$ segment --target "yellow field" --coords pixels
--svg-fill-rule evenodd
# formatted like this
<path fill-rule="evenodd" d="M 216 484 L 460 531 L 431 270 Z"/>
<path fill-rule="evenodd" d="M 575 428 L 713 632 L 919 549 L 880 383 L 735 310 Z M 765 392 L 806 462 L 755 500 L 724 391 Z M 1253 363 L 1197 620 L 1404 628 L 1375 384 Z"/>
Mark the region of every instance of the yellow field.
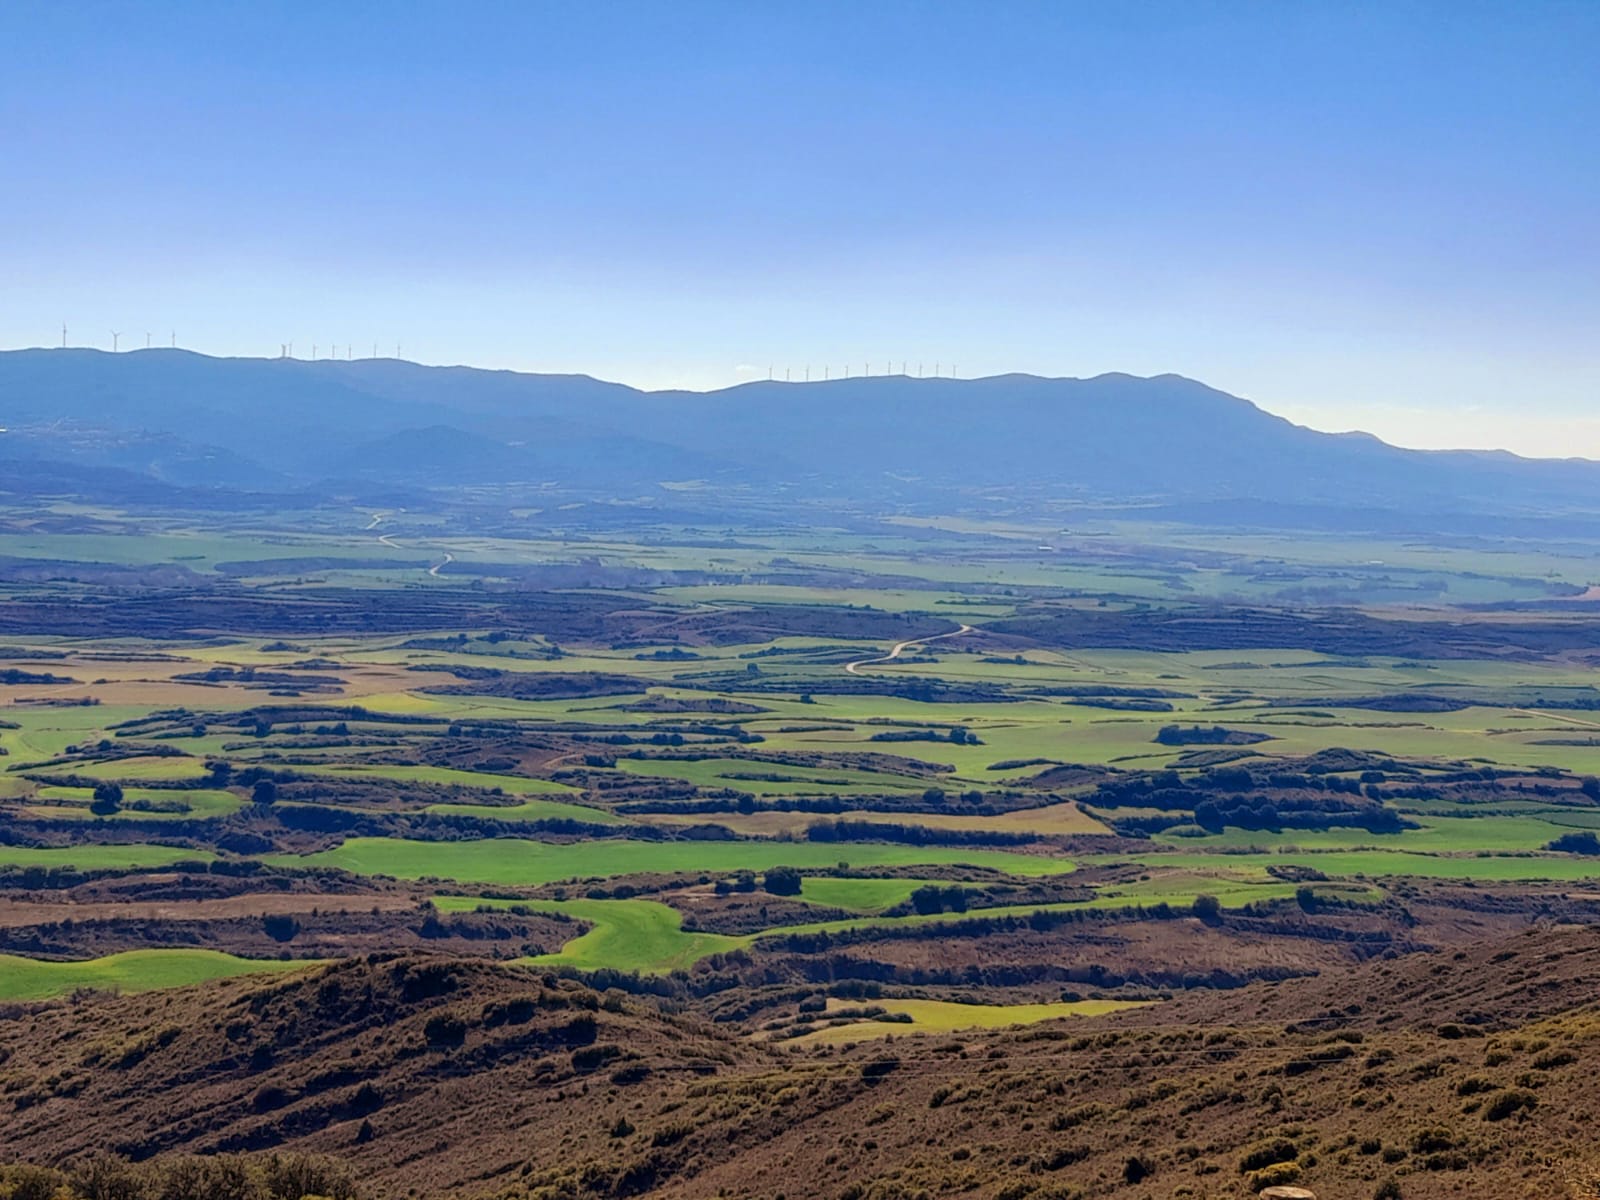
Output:
<path fill-rule="evenodd" d="M 1010 1005 L 967 1004 L 944 1001 L 915 999 L 888 999 L 871 1002 L 889 1013 L 910 1015 L 911 1023 L 868 1020 L 818 1029 L 795 1040 L 807 1044 L 836 1044 L 898 1034 L 947 1032 L 976 1028 L 991 1029 L 1069 1017 L 1099 1016 L 1144 1006 L 1155 1002 L 1098 1000 Z M 829 1013 L 862 1006 L 831 999 L 828 1004 Z"/>

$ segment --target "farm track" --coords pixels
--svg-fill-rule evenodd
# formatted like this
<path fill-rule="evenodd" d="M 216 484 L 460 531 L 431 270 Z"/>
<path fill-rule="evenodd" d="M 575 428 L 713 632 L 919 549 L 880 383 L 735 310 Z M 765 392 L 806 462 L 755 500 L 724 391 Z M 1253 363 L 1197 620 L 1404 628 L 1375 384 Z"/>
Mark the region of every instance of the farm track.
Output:
<path fill-rule="evenodd" d="M 1590 729 L 1600 729 L 1600 723 L 1551 712 L 1543 712 L 1530 709 L 1513 708 L 1508 711 L 1532 717 L 1552 720 Z"/>
<path fill-rule="evenodd" d="M 974 631 L 972 626 L 964 624 L 956 631 L 903 641 L 894 645 L 887 655 L 853 661 L 844 665 L 844 672 L 854 675 L 860 674 L 859 668 L 866 666 L 885 663 L 898 659 L 904 651 L 911 647 L 924 645 L 936 641 L 960 636 Z"/>

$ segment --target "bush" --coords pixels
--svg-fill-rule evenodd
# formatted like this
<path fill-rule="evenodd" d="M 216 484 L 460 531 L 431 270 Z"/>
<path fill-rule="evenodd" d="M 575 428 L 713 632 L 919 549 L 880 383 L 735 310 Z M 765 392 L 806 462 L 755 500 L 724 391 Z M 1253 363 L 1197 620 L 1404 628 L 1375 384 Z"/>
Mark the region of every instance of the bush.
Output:
<path fill-rule="evenodd" d="M 1248 1182 L 1250 1189 L 1255 1193 L 1269 1187 L 1293 1184 L 1301 1176 L 1301 1168 L 1296 1162 L 1281 1162 L 1267 1167 L 1251 1175 Z"/>
<path fill-rule="evenodd" d="M 119 811 L 124 797 L 123 789 L 117 783 L 99 783 L 93 790 L 93 797 L 89 807 L 92 814 L 99 816 L 109 816 Z"/>
<path fill-rule="evenodd" d="M 428 1045 L 436 1047 L 449 1047 L 461 1045 L 465 1040 L 467 1032 L 467 1024 L 461 1017 L 449 1013 L 443 1013 L 430 1018 L 424 1028 L 424 1034 Z"/>
<path fill-rule="evenodd" d="M 1297 1157 L 1298 1149 L 1295 1143 L 1289 1139 L 1280 1137 L 1259 1144 L 1251 1148 L 1241 1157 L 1239 1168 L 1241 1173 L 1255 1172 L 1274 1165 L 1290 1161 Z"/>
<path fill-rule="evenodd" d="M 1546 850 L 1590 856 L 1600 856 L 1600 837 L 1592 830 L 1565 834 L 1547 843 Z"/>
<path fill-rule="evenodd" d="M 288 943 L 298 934 L 300 927 L 294 916 L 283 914 L 265 915 L 262 920 L 263 928 L 267 935 L 279 943 Z"/>
<path fill-rule="evenodd" d="M 776 866 L 767 871 L 764 878 L 764 889 L 773 895 L 788 896 L 799 895 L 802 889 L 802 877 L 796 868 L 785 866 Z"/>
<path fill-rule="evenodd" d="M 1521 1111 L 1534 1109 L 1538 1102 L 1537 1097 L 1530 1091 L 1523 1089 L 1513 1089 L 1498 1094 L 1489 1104 L 1484 1113 L 1484 1119 L 1488 1121 L 1500 1121 L 1512 1116 Z"/>
<path fill-rule="evenodd" d="M 11 1200 L 51 1200 L 58 1190 L 65 1186 L 66 1178 L 61 1172 L 27 1164 L 0 1167 L 0 1194 Z"/>

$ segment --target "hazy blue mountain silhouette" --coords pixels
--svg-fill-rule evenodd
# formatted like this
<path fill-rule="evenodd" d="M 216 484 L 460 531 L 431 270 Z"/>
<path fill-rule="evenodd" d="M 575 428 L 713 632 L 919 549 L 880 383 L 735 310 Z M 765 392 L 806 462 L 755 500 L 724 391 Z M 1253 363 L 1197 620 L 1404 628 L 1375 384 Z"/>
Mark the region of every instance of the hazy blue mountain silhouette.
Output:
<path fill-rule="evenodd" d="M 1011 375 L 972 380 L 875 377 L 806 384 L 754 383 L 708 393 L 646 392 L 581 376 L 427 367 L 395 360 L 317 361 L 213 358 L 181 351 L 30 350 L 0 353 L 0 458 L 106 465 L 185 485 L 302 488 L 345 479 L 428 486 L 546 482 L 631 493 L 690 477 L 760 488 L 915 500 L 955 489 L 1016 489 L 1121 504 L 1136 502 L 1207 506 L 1220 514 L 1232 502 L 1391 511 L 1581 517 L 1600 510 L 1600 463 L 1529 459 L 1502 453 L 1409 451 L 1363 434 L 1332 435 L 1301 428 L 1238 398 L 1179 376 L 1058 379 Z"/>

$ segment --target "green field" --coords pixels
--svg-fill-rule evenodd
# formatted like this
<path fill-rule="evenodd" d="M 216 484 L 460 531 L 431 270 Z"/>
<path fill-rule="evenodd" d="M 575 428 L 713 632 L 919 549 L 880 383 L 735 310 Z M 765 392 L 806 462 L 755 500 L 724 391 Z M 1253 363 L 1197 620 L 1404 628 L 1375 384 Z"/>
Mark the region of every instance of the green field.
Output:
<path fill-rule="evenodd" d="M 580 899 L 588 884 L 515 903 L 573 918 L 572 936 L 538 963 L 662 972 L 787 936 L 966 925 L 1029 914 L 1191 905 L 1204 894 L 1227 908 L 1295 900 L 1301 889 L 1266 868 L 1305 865 L 1329 876 L 1313 893 L 1353 904 L 1390 902 L 1357 920 L 1387 921 L 1413 889 L 1376 884 L 1393 877 L 1584 884 L 1600 879 L 1600 859 L 1543 852 L 1558 835 L 1600 827 L 1600 804 L 1580 778 L 1600 771 L 1600 697 L 1587 658 L 1591 611 L 1453 608 L 1460 600 L 1557 598 L 1600 577 L 1600 543 L 1543 548 L 1505 540 L 1491 550 L 1339 535 L 1216 534 L 1061 506 L 1000 516 L 987 499 L 957 513 L 722 531 L 572 499 L 514 505 L 517 517 L 439 511 L 299 513 L 293 528 L 253 513 L 232 531 L 168 517 L 53 509 L 93 523 L 84 534 L 36 535 L 22 513 L 0 551 L 86 564 L 183 562 L 202 574 L 247 558 L 256 598 L 295 610 L 295 622 L 182 630 L 153 615 L 154 633 L 77 637 L 24 629 L 0 655 L 23 674 L 50 666 L 78 683 L 6 690 L 0 727 L 0 866 L 141 871 L 214 860 L 520 888 L 638 877 L 633 899 Z M 1226 797 L 1322 814 L 1290 824 L 1323 824 L 1347 802 L 1382 804 L 1420 827 L 1381 835 L 1340 826 L 1184 836 L 1202 799 Z M 826 919 L 732 935 L 685 932 L 679 912 L 708 912 L 749 931 L 764 894 L 705 905 L 707 884 L 780 865 L 808 870 L 798 898 Z M 1091 866 L 1092 890 L 1051 891 L 1041 903 L 885 918 L 927 882 L 989 890 L 968 902 L 1014 899 L 994 883 L 1070 872 Z M 565 588 L 504 602 L 523 567 L 600 566 L 628 583 Z M 604 824 L 631 837 L 549 835 L 465 840 L 478 821 Z M 413 619 L 362 627 L 361 600 L 383 588 L 421 598 Z M 833 821 L 922 827 L 897 842 L 808 840 Z M 1293 624 L 1322 610 L 1313 593 L 1372 624 L 1396 623 L 1395 637 Z M 848 678 L 843 664 L 963 623 L 974 635 L 921 645 Z M 127 822 L 195 820 L 180 833 L 196 847 L 88 842 L 117 835 L 176 838 L 178 826 L 134 834 Z M 96 778 L 124 785 L 123 809 L 104 821 L 86 811 Z M 246 808 L 252 768 L 276 774 L 276 808 Z M 233 767 L 234 789 L 154 787 L 162 781 L 205 783 L 216 759 Z M 299 694 L 294 674 L 244 683 L 240 668 L 335 677 Z M 437 561 L 451 557 L 490 573 L 430 576 L 412 560 Z M 346 596 L 328 622 L 298 619 L 336 591 Z M 1534 621 L 1542 642 L 1478 636 Z M 479 763 L 554 776 L 538 779 L 431 763 Z M 667 488 L 680 504 L 716 493 L 704 482 Z M 1350 752 L 1349 768 L 1303 761 L 1333 748 Z M 1224 726 L 1177 744 L 1167 725 Z M 62 579 L 62 592 L 96 599 L 97 584 Z M 1210 773 L 1229 763 L 1248 774 L 1237 787 Z M 139 812 L 140 802 L 185 804 L 185 813 Z M 908 878 L 851 878 L 876 868 L 903 870 Z M 1035 780 L 1059 763 L 1086 767 Z M 448 912 L 480 902 L 441 897 Z M 279 640 L 278 627 L 320 631 Z"/>
<path fill-rule="evenodd" d="M 1290 830 L 1277 833 L 1237 829 L 1203 837 L 1160 837 L 1162 841 L 1182 850 L 1239 849 L 1259 848 L 1273 850 L 1296 848 L 1308 850 L 1403 850 L 1413 853 L 1499 853 L 1541 850 L 1549 841 L 1572 829 L 1541 818 L 1520 816 L 1445 817 L 1429 816 L 1421 820 L 1422 828 L 1391 834 L 1373 834 L 1359 829 L 1336 829 L 1313 831 Z"/>
<path fill-rule="evenodd" d="M 1311 867 L 1332 876 L 1377 878 L 1410 876 L 1449 879 L 1479 879 L 1489 881 L 1580 881 L 1600 879 L 1600 860 L 1561 855 L 1455 855 L 1415 854 L 1400 850 L 1373 850 L 1369 851 L 1317 851 L 1249 852 L 1213 855 L 1177 853 L 1152 854 L 1142 859 L 1149 865 L 1201 869 L 1266 867 L 1273 864 Z"/>
<path fill-rule="evenodd" d="M 92 844 L 63 848 L 37 848 L 0 845 L 0 866 L 71 868 L 82 870 L 118 870 L 168 867 L 179 862 L 207 862 L 215 857 L 211 852 L 143 843 L 124 844 Z"/>
<path fill-rule="evenodd" d="M 749 946 L 762 939 L 939 924 L 958 928 L 964 922 L 1090 909 L 1114 909 L 1163 904 L 1184 908 L 1202 893 L 1214 896 L 1225 907 L 1292 898 L 1298 886 L 1262 878 L 1238 879 L 1188 876 L 1165 877 L 1107 889 L 1086 901 L 1021 904 L 945 913 L 917 914 L 889 918 L 869 916 L 779 926 L 740 936 L 683 931 L 681 913 L 666 904 L 638 899 L 507 900 L 457 896 L 435 896 L 432 903 L 444 912 L 469 912 L 481 908 L 521 908 L 567 915 L 589 923 L 593 928 L 568 940 L 558 952 L 523 960 L 531 963 L 658 973 L 687 968 L 706 956 Z M 807 899 L 835 907 L 886 908 L 900 902 L 925 880 L 806 878 L 801 894 Z M 1377 899 L 1370 889 L 1323 884 L 1316 890 L 1354 900 Z"/>
<path fill-rule="evenodd" d="M 186 986 L 210 980 L 248 974 L 304 969 L 315 964 L 302 961 L 252 960 L 210 950 L 184 949 L 153 949 L 129 951 L 84 961 L 44 961 L 0 953 L 0 1001 L 41 1000 L 61 996 L 83 988 L 136 992 Z"/>
<path fill-rule="evenodd" d="M 447 896 L 434 898 L 434 905 L 445 912 L 471 911 L 481 906 L 500 907 L 525 906 L 533 911 L 561 913 L 593 924 L 590 930 L 566 942 L 558 952 L 521 960 L 535 965 L 564 965 L 587 969 L 607 968 L 652 973 L 688 968 L 701 958 L 749 944 L 749 938 L 682 931 L 679 911 L 658 902 L 642 900 L 544 900 L 510 901 Z"/>
<path fill-rule="evenodd" d="M 802 882 L 801 898 L 820 905 L 870 913 L 894 907 L 908 901 L 913 891 L 929 882 L 925 880 L 894 878 L 847 878 L 824 876 L 806 876 Z"/>
<path fill-rule="evenodd" d="M 575 789 L 553 781 L 442 767 L 377 764 L 344 764 L 325 766 L 295 766 L 297 771 L 309 774 L 347 775 L 360 777 L 390 779 L 398 781 L 497 790 L 513 795 L 573 794 Z"/>
<path fill-rule="evenodd" d="M 34 795 L 38 802 L 27 805 L 29 814 L 48 819 L 174 820 L 215 819 L 236 812 L 244 802 L 238 795 L 218 789 L 197 789 L 167 790 L 130 787 L 125 789 L 122 808 L 105 818 L 97 818 L 88 812 L 94 789 L 70 787 L 43 787 Z M 182 805 L 188 811 L 151 811 L 137 807 L 139 802 L 161 805 Z"/>
<path fill-rule="evenodd" d="M 441 803 L 427 806 L 424 811 L 431 813 L 450 814 L 506 821 L 569 820 L 595 825 L 619 825 L 629 823 L 627 819 L 601 808 L 555 801 L 535 799 L 518 804 L 502 806 L 475 804 Z"/>
<path fill-rule="evenodd" d="M 314 854 L 269 856 L 268 862 L 291 867 L 335 866 L 359 874 L 379 874 L 408 879 L 441 878 L 471 883 L 510 885 L 536 885 L 574 879 L 607 878 L 650 872 L 726 874 L 743 869 L 759 871 L 781 865 L 822 870 L 845 861 L 854 866 L 968 865 L 1033 876 L 1061 873 L 1074 869 L 1070 861 L 996 850 L 906 846 L 871 843 L 827 844 L 820 843 L 716 842 L 606 840 L 561 844 L 506 838 L 440 843 L 388 838 L 350 838 L 336 848 Z"/>

